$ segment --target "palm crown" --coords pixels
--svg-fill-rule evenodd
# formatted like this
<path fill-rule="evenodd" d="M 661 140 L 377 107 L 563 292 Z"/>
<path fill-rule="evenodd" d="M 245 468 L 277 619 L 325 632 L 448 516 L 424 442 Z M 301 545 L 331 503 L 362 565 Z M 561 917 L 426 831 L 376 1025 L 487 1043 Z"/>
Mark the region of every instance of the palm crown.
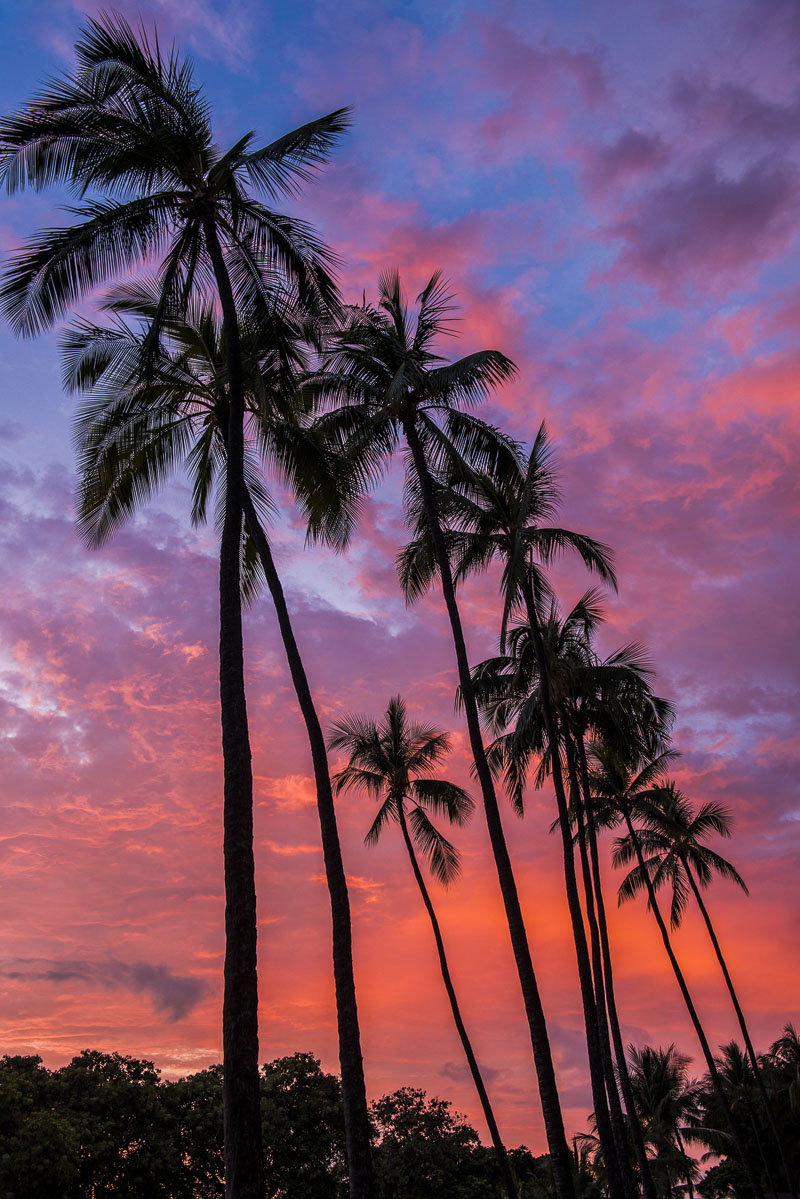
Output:
<path fill-rule="evenodd" d="M 733 865 L 703 842 L 711 834 L 727 837 L 731 836 L 731 815 L 727 807 L 712 801 L 695 808 L 672 780 L 638 793 L 635 811 L 640 821 L 638 838 L 653 885 L 657 889 L 663 884 L 671 885 L 671 924 L 674 929 L 679 926 L 691 893 L 691 875 L 701 887 L 709 886 L 715 873 L 732 881 L 747 893 L 747 886 Z M 620 902 L 631 899 L 646 886 L 641 866 L 637 865 L 627 875 L 619 889 Z M 629 835 L 617 841 L 614 857 L 614 865 L 627 865 L 636 858 L 636 850 Z"/>
<path fill-rule="evenodd" d="M 481 350 L 455 361 L 447 361 L 434 349 L 437 339 L 452 333 L 453 298 L 439 272 L 435 273 L 417 297 L 417 317 L 410 315 L 397 271 L 380 275 L 378 304 L 347 307 L 342 327 L 324 352 L 320 370 L 307 381 L 306 390 L 325 400 L 331 410 L 321 420 L 327 436 L 346 449 L 360 464 L 365 485 L 378 477 L 398 444 L 401 434 L 411 429 L 419 439 L 429 469 L 435 470 L 463 456 L 491 468 L 513 443 L 500 432 L 466 411 L 515 373 L 517 367 L 497 350 Z M 410 472 L 406 475 L 409 499 L 417 491 Z"/>
<path fill-rule="evenodd" d="M 545 424 L 541 424 L 528 458 L 508 450 L 492 470 L 472 469 L 461 460 L 451 458 L 449 474 L 442 481 L 440 504 L 456 581 L 485 568 L 494 560 L 500 559 L 503 569 L 501 588 L 504 602 L 500 642 L 505 643 L 505 632 L 512 612 L 525 611 L 528 582 L 540 604 L 553 597 L 544 569 L 568 549 L 579 554 L 587 567 L 612 586 L 616 586 L 611 548 L 587 536 L 550 523 L 558 512 L 561 494 Z M 415 537 L 399 557 L 401 580 L 407 595 L 413 598 L 430 586 L 436 567 L 422 510 L 418 507 L 415 513 Z"/>
<path fill-rule="evenodd" d="M 234 294 L 245 309 L 265 298 L 264 267 L 274 266 L 295 282 L 305 300 L 323 306 L 335 300 L 331 256 L 308 224 L 277 213 L 249 192 L 271 199 L 294 192 L 324 158 L 348 122 L 343 109 L 302 126 L 274 142 L 256 148 L 249 132 L 225 153 L 214 143 L 208 105 L 193 78 L 191 64 L 130 28 L 121 16 L 105 16 L 86 23 L 76 46 L 76 66 L 72 74 L 55 80 L 20 112 L 0 122 L 0 174 L 10 192 L 65 183 L 81 202 L 69 210 L 79 223 L 42 232 L 13 260 L 0 295 L 3 310 L 17 332 L 29 336 L 51 325 L 94 287 L 151 257 L 161 258 L 159 316 L 182 307 L 195 287 L 208 287 L 212 277 L 210 240 L 216 235 L 225 246 Z"/>
<path fill-rule="evenodd" d="M 664 1049 L 646 1046 L 641 1049 L 630 1046 L 630 1076 L 637 1109 L 643 1126 L 644 1135 L 656 1154 L 653 1164 L 656 1175 L 664 1175 L 662 1182 L 670 1186 L 670 1176 L 693 1179 L 697 1171 L 694 1160 L 686 1154 L 683 1142 L 685 1137 L 693 1137 L 699 1118 L 700 1087 L 689 1078 L 690 1059 L 677 1051 L 673 1044 Z"/>
<path fill-rule="evenodd" d="M 460 872 L 459 853 L 432 823 L 429 813 L 445 816 L 452 824 L 463 825 L 472 814 L 474 804 L 467 791 L 451 782 L 429 776 L 450 750 L 450 740 L 447 734 L 419 722 L 408 722 L 404 700 L 398 696 L 391 700 L 380 724 L 362 715 L 351 715 L 333 724 L 328 742 L 330 749 L 346 749 L 350 755 L 349 763 L 333 777 L 334 790 L 361 788 L 382 803 L 365 839 L 367 844 L 376 844 L 388 822 L 407 823 L 414 843 L 437 879 L 447 886 Z"/>
<path fill-rule="evenodd" d="M 90 544 L 101 544 L 183 461 L 192 479 L 192 522 L 203 523 L 214 488 L 219 487 L 219 510 L 224 496 L 224 467 L 229 408 L 226 361 L 220 321 L 213 305 L 196 297 L 183 316 L 163 321 L 161 342 L 144 367 L 150 327 L 159 302 L 159 281 L 151 277 L 114 288 L 101 305 L 113 318 L 111 325 L 77 324 L 63 338 L 65 387 L 84 396 L 76 416 L 75 435 L 82 481 L 78 507 L 80 524 Z M 307 366 L 308 317 L 291 293 L 275 288 L 265 320 L 250 319 L 239 324 L 247 420 L 244 465 L 246 487 L 262 518 L 270 516 L 273 504 L 257 465 L 258 456 L 292 489 L 308 519 L 311 534 L 341 546 L 348 537 L 352 515 L 346 503 L 343 473 L 298 402 L 297 381 Z M 255 560 L 250 542 L 246 543 L 245 580 L 252 584 Z"/>

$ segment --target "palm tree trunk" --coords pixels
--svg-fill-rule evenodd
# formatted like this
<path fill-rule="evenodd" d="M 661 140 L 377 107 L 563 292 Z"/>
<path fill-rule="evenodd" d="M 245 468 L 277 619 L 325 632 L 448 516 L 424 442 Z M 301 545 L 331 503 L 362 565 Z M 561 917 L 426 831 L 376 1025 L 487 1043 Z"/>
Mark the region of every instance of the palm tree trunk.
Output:
<path fill-rule="evenodd" d="M 291 676 L 309 739 L 315 782 L 326 878 L 330 899 L 332 923 L 333 962 L 350 1199 L 372 1199 L 374 1188 L 369 1125 L 352 956 L 351 916 L 346 878 L 342 857 L 324 737 L 294 634 L 282 586 L 267 539 L 249 493 L 245 487 L 244 509 L 247 528 L 257 547 L 276 612 Z"/>
<path fill-rule="evenodd" d="M 660 911 L 652 881 L 644 859 L 638 836 L 632 822 L 626 802 L 621 807 L 646 887 L 650 906 L 660 931 L 662 940 L 703 1053 L 714 1089 L 730 1129 L 735 1148 L 757 1199 L 765 1199 L 760 1182 L 745 1151 L 740 1130 L 723 1087 L 711 1050 L 684 977 L 673 950 L 667 929 Z"/>
<path fill-rule="evenodd" d="M 220 688 L 224 787 L 225 947 L 223 1021 L 223 1084 L 225 1199 L 263 1199 L 263 1152 L 261 1135 L 258 1027 L 257 925 L 253 836 L 253 797 L 251 756 L 245 694 L 240 579 L 240 559 L 243 509 L 244 395 L 237 314 L 231 285 L 213 218 L 210 214 L 204 223 L 205 239 L 214 270 L 222 311 L 229 398 L 229 423 L 227 438 L 225 510 L 220 553 Z"/>
<path fill-rule="evenodd" d="M 575 1190 L 545 1018 L 535 974 L 514 876 L 491 774 L 483 744 L 478 710 L 450 566 L 431 480 L 422 448 L 413 423 L 409 420 L 403 426 L 419 483 L 442 583 L 442 590 L 452 630 L 462 698 L 466 716 L 470 743 L 483 800 L 485 815 L 504 905 L 527 1017 L 557 1199 L 574 1199 Z"/>
<path fill-rule="evenodd" d="M 614 989 L 613 970 L 602 885 L 597 834 L 583 737 L 579 735 L 577 742 L 589 847 L 592 869 L 597 916 L 603 962 L 603 974 L 606 996 L 606 1006 L 614 1048 L 618 1075 L 645 1199 L 658 1199 L 657 1193 L 646 1151 L 644 1137 L 633 1094 L 621 1031 Z"/>
<path fill-rule="evenodd" d="M 519 1194 L 512 1175 L 505 1147 L 500 1135 L 485 1085 L 463 1021 L 449 970 L 442 936 L 433 905 L 417 860 L 405 817 L 403 800 L 399 799 L 396 805 L 400 826 L 415 878 L 431 923 L 439 958 L 440 968 L 455 1024 L 459 1035 L 495 1150 L 504 1188 L 509 1199 L 519 1199 Z"/>
<path fill-rule="evenodd" d="M 551 700 L 548 664 L 531 582 L 528 577 L 524 585 L 524 597 L 539 673 L 541 704 L 548 744 L 550 765 L 557 807 L 562 844 L 565 887 L 574 940 L 584 1017 L 592 1094 L 597 1131 L 607 1173 L 610 1199 L 632 1199 L 633 1187 L 629 1172 L 619 1157 L 609 1114 L 601 1048 L 599 1021 L 574 861 L 574 850 L 560 756 L 561 740 Z"/>
<path fill-rule="evenodd" d="M 676 1123 L 676 1137 L 678 1148 L 685 1158 L 689 1158 L 684 1142 Z M 688 1195 L 689 1199 L 694 1199 L 695 1191 L 693 1181 L 691 1177 L 691 1172 L 689 1169 L 686 1176 Z"/>
<path fill-rule="evenodd" d="M 593 883 L 588 851 L 585 821 L 577 770 L 575 743 L 566 729 L 564 737 L 567 756 L 571 795 L 575 815 L 584 889 L 586 915 L 590 937 L 595 1003 L 601 1059 L 607 1094 L 612 1131 L 626 1193 L 632 1199 L 636 1194 L 628 1164 L 629 1151 L 622 1108 L 614 1069 L 610 1038 L 601 947 L 595 908 Z"/>
<path fill-rule="evenodd" d="M 771 1172 L 770 1167 L 765 1154 L 763 1137 L 760 1134 L 753 1110 L 752 1106 L 746 1096 L 744 1098 L 744 1105 L 754 1137 L 754 1142 L 758 1148 L 764 1175 L 767 1180 L 768 1188 L 774 1199 L 780 1199 L 778 1191 Z"/>
<path fill-rule="evenodd" d="M 759 1062 L 750 1037 L 748 1026 L 711 921 L 687 858 L 682 855 L 681 860 L 689 882 L 702 915 L 734 1007 L 762 1101 L 780 1156 L 783 1169 L 792 1199 L 797 1199 L 797 1185 L 791 1171 L 782 1138 L 779 1131 L 772 1103 L 764 1084 Z"/>

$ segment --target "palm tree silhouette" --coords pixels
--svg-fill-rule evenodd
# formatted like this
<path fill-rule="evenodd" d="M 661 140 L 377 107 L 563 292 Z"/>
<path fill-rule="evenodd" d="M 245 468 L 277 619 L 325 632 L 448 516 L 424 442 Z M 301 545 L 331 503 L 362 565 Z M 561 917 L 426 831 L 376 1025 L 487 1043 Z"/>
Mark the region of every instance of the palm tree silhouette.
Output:
<path fill-rule="evenodd" d="M 673 1044 L 664 1049 L 646 1046 L 640 1049 L 630 1045 L 630 1075 L 634 1098 L 647 1141 L 656 1155 L 651 1166 L 662 1188 L 661 1194 L 666 1197 L 678 1193 L 673 1188 L 682 1181 L 686 1183 L 690 1197 L 694 1194 L 694 1183 L 700 1173 L 696 1163 L 686 1151 L 685 1138 L 695 1136 L 700 1118 L 698 1085 L 690 1080 L 688 1070 L 690 1059 L 677 1051 Z"/>
<path fill-rule="evenodd" d="M 758 1092 L 757 1077 L 761 1076 L 760 1067 L 757 1076 L 753 1069 L 747 1053 L 734 1040 L 720 1047 L 720 1053 L 715 1060 L 732 1109 L 739 1118 L 741 1123 L 749 1128 L 752 1133 L 752 1144 L 757 1148 L 764 1176 L 772 1195 L 777 1197 L 779 1192 L 775 1182 L 766 1151 L 769 1135 L 763 1123 L 758 1117 L 766 1114 L 761 1096 Z M 720 1148 L 719 1142 L 711 1148 Z"/>
<path fill-rule="evenodd" d="M 746 1151 L 740 1128 L 725 1093 L 704 1028 L 701 1022 L 689 988 L 679 964 L 657 900 L 654 884 L 646 864 L 638 832 L 632 825 L 638 799 L 662 774 L 667 762 L 674 754 L 666 750 L 648 762 L 644 756 L 642 744 L 631 741 L 625 748 L 622 737 L 616 746 L 600 744 L 594 748 L 595 763 L 594 785 L 603 802 L 616 807 L 626 826 L 630 843 L 641 871 L 649 907 L 656 921 L 667 955 L 703 1053 L 712 1083 L 738 1154 L 756 1196 L 763 1199 L 763 1194 L 757 1174 Z"/>
<path fill-rule="evenodd" d="M 374 846 L 389 823 L 395 822 L 399 826 L 415 879 L 431 923 L 443 979 L 454 1020 L 485 1117 L 509 1199 L 517 1199 L 518 1193 L 483 1079 L 463 1021 L 449 968 L 439 923 L 417 857 L 423 857 L 437 881 L 448 887 L 461 871 L 458 851 L 432 823 L 429 813 L 445 816 L 453 825 L 464 825 L 474 810 L 474 802 L 466 791 L 449 781 L 429 776 L 450 750 L 448 734 L 407 719 L 405 701 L 399 696 L 392 698 L 380 724 L 364 716 L 351 715 L 334 722 L 328 741 L 329 748 L 349 751 L 349 763 L 333 777 L 336 794 L 343 789 L 362 789 L 382 803 L 364 841 Z"/>
<path fill-rule="evenodd" d="M 144 278 L 113 290 L 101 306 L 116 318 L 109 327 L 82 322 L 64 337 L 65 387 L 84 396 L 75 422 L 82 477 L 77 518 L 91 544 L 100 545 L 174 469 L 185 463 L 191 474 L 194 524 L 205 521 L 212 496 L 224 488 L 228 401 L 224 346 L 218 318 L 211 304 L 194 301 L 183 318 L 165 320 L 161 344 L 147 370 L 143 370 L 148 334 L 158 300 L 158 280 Z M 315 323 L 291 295 L 275 291 L 268 321 L 239 320 L 246 413 L 244 466 L 246 539 L 243 556 L 244 592 L 251 599 L 262 571 L 272 598 L 311 749 L 333 930 L 333 955 L 346 1138 L 350 1157 L 358 1161 L 359 1138 L 368 1138 L 366 1097 L 353 972 L 350 909 L 324 740 L 264 524 L 274 515 L 274 506 L 259 474 L 259 457 L 289 485 L 308 518 L 310 535 L 340 547 L 345 543 L 353 519 L 341 486 L 342 466 L 309 426 L 310 415 L 298 409 L 297 380 L 309 365 L 303 337 L 315 335 Z"/>
<path fill-rule="evenodd" d="M 703 842 L 711 834 L 730 838 L 732 819 L 729 809 L 717 802 L 706 802 L 696 811 L 674 781 L 667 781 L 640 795 L 637 808 L 642 824 L 639 837 L 655 889 L 664 884 L 671 885 L 671 928 L 678 929 L 690 895 L 694 896 L 703 919 L 738 1019 L 753 1077 L 780 1155 L 785 1176 L 793 1199 L 796 1194 L 796 1185 L 792 1175 L 772 1104 L 763 1080 L 759 1064 L 746 1021 L 702 893 L 716 875 L 735 883 L 747 894 L 747 886 L 733 865 Z M 646 886 L 638 864 L 630 872 L 620 887 L 620 899 L 629 899 Z M 635 852 L 628 837 L 619 843 L 617 854 L 618 864 L 627 864 L 634 860 Z"/>
<path fill-rule="evenodd" d="M 637 645 L 626 646 L 602 662 L 591 649 L 591 636 L 603 614 L 597 590 L 590 590 L 563 619 L 553 598 L 541 624 L 565 759 L 561 766 L 570 781 L 570 817 L 576 825 L 592 954 L 592 969 L 600 1051 L 619 1160 L 627 1161 L 628 1151 L 617 1086 L 622 1090 L 631 1138 L 646 1198 L 656 1198 L 627 1073 L 627 1065 L 616 1006 L 610 948 L 601 881 L 594 801 L 590 790 L 585 743 L 587 736 L 616 717 L 621 697 L 650 696 L 647 675 L 650 669 Z M 538 663 L 529 626 L 524 621 L 508 627 L 505 653 L 478 665 L 474 670 L 479 703 L 498 736 L 489 752 L 497 769 L 502 768 L 512 802 L 522 814 L 525 783 L 533 760 L 538 759 L 535 784 L 540 787 L 550 771 L 550 752 L 543 718 Z M 662 701 L 652 697 L 647 701 L 663 720 L 667 714 Z M 618 1069 L 614 1070 L 611 1049 L 612 1040 Z M 558 817 L 552 828 L 561 826 Z"/>
<path fill-rule="evenodd" d="M 274 199 L 292 192 L 322 162 L 347 124 L 341 110 L 310 123 L 265 146 L 253 148 L 253 134 L 246 134 L 224 155 L 214 144 L 208 104 L 194 80 L 190 63 L 129 26 L 120 16 L 107 15 L 85 23 L 77 42 L 73 73 L 54 80 L 22 110 L 0 122 L 0 176 L 9 191 L 65 184 L 81 198 L 72 225 L 39 233 L 11 260 L 0 295 L 0 306 L 17 333 L 28 336 L 49 327 L 95 287 L 151 258 L 160 259 L 161 298 L 149 345 L 155 349 L 164 317 L 183 309 L 197 288 L 215 292 L 222 310 L 229 397 L 224 515 L 220 554 L 220 684 L 224 787 L 226 942 L 223 1027 L 226 1196 L 259 1196 L 262 1178 L 259 1097 L 255 887 L 252 841 L 252 771 L 244 685 L 240 582 L 240 550 L 244 497 L 244 398 L 237 309 L 259 304 L 265 296 L 264 268 L 289 278 L 307 304 L 321 307 L 336 300 L 331 257 L 310 227 L 272 210 L 251 195 L 248 188 Z"/>
<path fill-rule="evenodd" d="M 510 440 L 466 410 L 515 373 L 514 363 L 497 350 L 482 350 L 455 361 L 446 361 L 433 349 L 437 338 L 449 333 L 453 301 L 439 273 L 434 274 L 417 298 L 416 320 L 409 314 L 397 272 L 380 276 L 378 308 L 367 305 L 350 309 L 348 322 L 323 359 L 323 369 L 309 383 L 310 392 L 324 397 L 332 408 L 321 421 L 326 435 L 358 461 L 365 485 L 377 477 L 402 439 L 405 444 L 406 494 L 410 514 L 429 531 L 431 560 L 438 572 L 451 628 L 471 748 L 482 799 L 528 1021 L 545 1126 L 558 1199 L 573 1199 L 574 1187 L 545 1018 L 491 772 L 486 755 L 441 512 L 439 475 L 461 461 L 496 474 L 515 467 L 516 447 Z M 407 588 L 408 599 L 414 599 L 413 588 Z"/>
<path fill-rule="evenodd" d="M 527 618 L 538 679 L 538 698 L 544 732 L 544 748 L 552 775 L 562 838 L 565 883 L 577 958 L 597 1129 L 606 1162 L 611 1199 L 621 1194 L 631 1199 L 635 1191 L 628 1167 L 623 1120 L 609 1050 L 604 1054 L 602 1016 L 598 1011 L 577 882 L 568 812 L 569 808 L 561 763 L 562 734 L 556 709 L 551 661 L 543 634 L 541 609 L 545 598 L 552 595 L 545 568 L 567 550 L 578 553 L 588 568 L 615 586 L 610 550 L 596 540 L 552 524 L 558 509 L 560 493 L 545 426 L 541 425 L 527 460 L 515 459 L 504 472 L 466 469 L 457 462 L 446 481 L 442 515 L 456 583 L 498 558 L 502 563 L 503 612 L 500 641 L 503 649 L 510 617 L 521 610 Z M 417 535 L 400 558 L 405 589 L 415 594 L 429 585 L 438 563 L 431 553 L 429 524 L 420 510 L 417 521 Z"/>
<path fill-rule="evenodd" d="M 787 1022 L 781 1035 L 770 1047 L 770 1057 L 773 1064 L 782 1077 L 782 1081 L 785 1087 L 789 1106 L 792 1111 L 800 1111 L 800 1034 L 794 1024 Z"/>

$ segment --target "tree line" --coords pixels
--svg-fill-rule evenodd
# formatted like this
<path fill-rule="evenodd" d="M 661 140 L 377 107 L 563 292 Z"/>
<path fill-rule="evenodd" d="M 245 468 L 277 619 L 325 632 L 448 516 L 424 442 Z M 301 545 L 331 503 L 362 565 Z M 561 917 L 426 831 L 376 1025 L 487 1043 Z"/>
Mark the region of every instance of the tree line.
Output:
<path fill-rule="evenodd" d="M 379 276 L 376 301 L 345 304 L 336 285 L 337 256 L 310 225 L 276 208 L 315 175 L 349 125 L 348 110 L 332 112 L 261 146 L 249 132 L 225 151 L 214 141 L 210 108 L 188 60 L 114 14 L 87 21 L 76 42 L 74 67 L 0 124 L 0 172 L 9 192 L 65 185 L 76 197 L 69 225 L 37 233 L 6 265 L 0 304 L 16 333 L 29 337 L 65 319 L 90 295 L 100 320 L 73 317 L 62 336 L 65 389 L 77 397 L 78 524 L 89 545 L 101 545 L 181 466 L 189 472 L 195 525 L 214 515 L 219 529 L 220 705 L 222 732 L 225 902 L 222 1104 L 225 1195 L 230 1199 L 262 1199 L 267 1178 L 259 1065 L 252 767 L 244 678 L 243 610 L 265 587 L 273 604 L 311 754 L 330 906 L 347 1182 L 352 1199 L 379 1194 L 360 1039 L 348 893 L 334 795 L 358 787 L 381 801 L 367 841 L 397 823 L 432 928 L 450 1006 L 493 1142 L 494 1163 L 508 1199 L 520 1191 L 463 1018 L 423 867 L 447 885 L 458 875 L 458 851 L 435 821 L 463 824 L 474 804 L 466 790 L 434 776 L 449 746 L 446 733 L 409 720 L 403 697 L 392 699 L 384 716 L 356 713 L 337 720 L 326 743 L 269 538 L 278 509 L 270 487 L 288 486 L 313 538 L 343 552 L 356 534 L 362 501 L 400 453 L 409 539 L 396 558 L 400 584 L 409 603 L 440 588 L 450 625 L 463 715 L 527 1020 L 548 1149 L 548 1164 L 556 1199 L 574 1199 L 580 1193 L 561 1104 L 534 956 L 525 925 L 498 796 L 503 791 L 521 814 L 529 785 L 552 787 L 584 1018 L 596 1143 L 592 1160 L 607 1199 L 663 1195 L 620 1031 L 601 871 L 601 832 L 617 827 L 616 862 L 630 867 L 619 896 L 645 895 L 703 1053 L 725 1147 L 756 1199 L 785 1190 L 796 1199 L 798 1170 L 702 893 L 716 874 L 745 886 L 739 874 L 704 840 L 730 832 L 731 814 L 718 803 L 693 804 L 671 777 L 673 705 L 653 691 L 654 672 L 643 647 L 631 643 L 604 657 L 596 646 L 603 613 L 602 587 L 617 587 L 612 549 L 593 537 L 560 526 L 558 472 L 543 424 L 528 447 L 478 416 L 474 407 L 518 374 L 516 365 L 496 348 L 448 359 L 440 350 L 453 329 L 454 301 L 441 272 L 433 275 L 410 308 L 396 270 Z M 754 1151 L 745 1113 L 730 1096 L 670 937 L 690 901 L 697 902 L 740 1026 L 764 1135 Z M 470 576 L 496 565 L 500 573 L 497 655 L 475 665 L 467 654 L 459 592 Z M 565 554 L 578 557 L 598 583 L 566 611 L 554 591 L 548 569 Z M 350 753 L 347 763 L 331 775 L 327 748 Z M 774 1153 L 780 1164 L 767 1177 L 763 1161 Z M 669 929 L 658 898 L 669 892 Z"/>
<path fill-rule="evenodd" d="M 141 1199 L 222 1199 L 224 1192 L 222 1067 L 217 1065 L 175 1081 L 164 1081 L 154 1063 L 124 1055 L 86 1050 L 61 1069 L 47 1070 L 37 1056 L 0 1058 L 0 1192 L 8 1199 L 93 1199 L 105 1195 Z M 370 1134 L 377 1192 L 386 1199 L 498 1199 L 506 1194 L 495 1148 L 482 1145 L 475 1129 L 444 1100 L 412 1087 L 402 1087 L 369 1104 Z M 645 1046 L 628 1051 L 632 1085 L 659 1195 L 697 1194 L 704 1199 L 751 1195 L 747 1180 L 717 1128 L 719 1114 L 710 1081 L 690 1078 L 688 1059 L 674 1049 Z M 298 1053 L 263 1064 L 259 1079 L 265 1194 L 270 1199 L 343 1199 L 348 1190 L 344 1124 L 340 1079 L 322 1070 L 312 1053 Z M 788 1129 L 796 1109 L 800 1038 L 790 1025 L 760 1062 Z M 749 1063 L 739 1045 L 726 1045 L 717 1063 L 732 1102 L 747 1110 L 752 1146 L 769 1142 Z M 603 1199 L 606 1173 L 595 1134 L 574 1137 L 570 1162 L 576 1192 L 588 1199 Z M 522 1146 L 507 1153 L 520 1199 L 552 1199 L 553 1189 L 549 1159 Z M 688 1143 L 719 1158 L 702 1179 Z M 764 1155 L 765 1175 L 781 1168 L 776 1153 Z"/>

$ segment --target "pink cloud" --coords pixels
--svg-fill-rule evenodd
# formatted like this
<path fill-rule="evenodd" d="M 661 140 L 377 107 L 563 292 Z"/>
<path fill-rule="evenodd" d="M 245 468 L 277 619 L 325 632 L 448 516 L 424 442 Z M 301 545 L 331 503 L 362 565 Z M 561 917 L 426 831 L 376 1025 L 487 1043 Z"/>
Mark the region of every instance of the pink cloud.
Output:
<path fill-rule="evenodd" d="M 567 125 L 574 112 L 574 97 L 576 92 L 580 108 L 593 113 L 607 104 L 608 93 L 602 59 L 596 49 L 569 49 L 545 43 L 532 44 L 508 25 L 493 19 L 483 19 L 475 23 L 482 49 L 477 64 L 480 74 L 500 100 L 498 107 L 481 121 L 479 131 L 481 142 L 496 154 L 500 151 L 517 156 L 542 140 L 548 140 Z"/>
<path fill-rule="evenodd" d="M 741 280 L 753 284 L 757 270 L 786 249 L 797 228 L 797 178 L 795 170 L 784 163 L 764 161 L 736 179 L 726 178 L 707 165 L 682 180 L 663 183 L 643 194 L 622 219 L 610 228 L 607 234 L 622 241 L 622 250 L 612 273 L 617 277 L 635 275 L 658 287 L 666 296 L 675 296 L 689 287 L 713 294 Z"/>
<path fill-rule="evenodd" d="M 620 134 L 616 141 L 608 145 L 587 148 L 583 165 L 584 177 L 589 190 L 600 191 L 613 187 L 625 187 L 643 175 L 656 172 L 669 162 L 673 154 L 660 135 L 646 133 L 631 127 Z"/>
<path fill-rule="evenodd" d="M 752 150 L 760 154 L 766 144 L 775 149 L 792 146 L 800 137 L 797 97 L 785 103 L 766 98 L 751 87 L 732 81 L 712 82 L 707 77 L 680 75 L 671 83 L 670 98 L 678 112 L 694 127 L 706 137 L 712 136 L 730 140 L 737 154 Z"/>

